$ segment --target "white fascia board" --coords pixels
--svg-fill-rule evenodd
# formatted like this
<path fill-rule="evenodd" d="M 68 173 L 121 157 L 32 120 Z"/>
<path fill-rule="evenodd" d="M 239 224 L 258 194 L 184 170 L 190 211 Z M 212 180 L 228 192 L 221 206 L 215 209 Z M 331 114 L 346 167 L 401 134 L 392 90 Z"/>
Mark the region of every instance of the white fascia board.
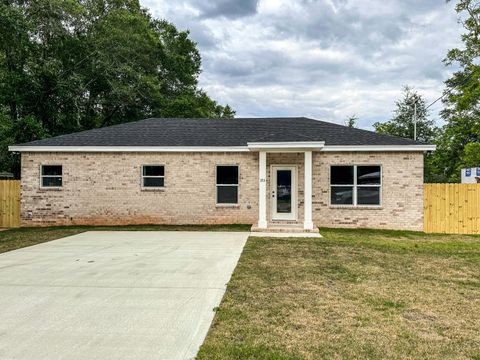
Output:
<path fill-rule="evenodd" d="M 327 145 L 320 151 L 331 152 L 405 152 L 412 152 L 435 151 L 436 149 L 436 145 Z"/>
<path fill-rule="evenodd" d="M 319 150 L 323 148 L 326 143 L 322 141 L 320 142 L 247 142 L 248 149 L 255 151 L 264 150 L 271 151 L 275 151 L 283 150 L 287 151 L 289 150 L 293 151 L 303 149 L 315 150 Z"/>
<path fill-rule="evenodd" d="M 226 147 L 218 146 L 190 146 L 186 147 L 176 146 L 165 147 L 153 146 L 18 146 L 14 145 L 8 147 L 9 151 L 18 152 L 247 152 L 250 150 L 245 146 L 224 146 Z"/>
<path fill-rule="evenodd" d="M 8 147 L 9 151 L 18 152 L 245 152 L 254 150 L 279 151 L 293 151 L 303 149 L 332 152 L 379 151 L 395 151 L 399 152 L 404 151 L 432 151 L 436 150 L 436 145 L 356 145 L 352 146 L 336 145 L 325 146 L 323 142 L 269 142 L 267 143 L 248 143 L 248 146 L 172 146 L 168 147 L 150 146 L 21 146 L 13 145 Z"/>

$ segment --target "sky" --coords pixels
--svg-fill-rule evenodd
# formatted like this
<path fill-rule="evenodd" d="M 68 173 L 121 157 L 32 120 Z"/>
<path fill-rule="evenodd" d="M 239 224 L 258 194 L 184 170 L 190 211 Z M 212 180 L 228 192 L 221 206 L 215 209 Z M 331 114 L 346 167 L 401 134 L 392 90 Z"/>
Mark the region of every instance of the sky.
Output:
<path fill-rule="evenodd" d="M 445 81 L 454 69 L 445 66 L 443 61 L 449 48 L 460 46 L 461 27 L 452 2 L 447 3 L 443 0 L 203 0 L 177 0 L 171 1 L 141 0 L 142 5 L 150 10 L 153 16 L 171 21 L 179 30 L 190 30 L 190 36 L 198 45 L 202 59 L 202 71 L 198 84 L 215 100 L 222 104 L 228 103 L 235 109 L 237 117 L 304 116 L 343 124 L 349 116 L 357 115 L 359 128 L 372 129 L 373 122 L 389 120 L 405 84 L 414 87 L 430 103 L 442 95 Z M 431 116 L 441 124 L 438 112 L 442 107 L 439 101 L 432 109 Z"/>

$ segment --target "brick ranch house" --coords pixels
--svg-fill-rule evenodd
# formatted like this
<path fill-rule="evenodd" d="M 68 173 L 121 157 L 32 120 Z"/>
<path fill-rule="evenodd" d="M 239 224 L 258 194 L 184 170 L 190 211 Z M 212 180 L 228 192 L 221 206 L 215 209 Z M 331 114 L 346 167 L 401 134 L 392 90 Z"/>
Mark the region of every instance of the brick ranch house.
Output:
<path fill-rule="evenodd" d="M 312 231 L 318 226 L 335 227 L 360 227 L 423 230 L 423 152 L 435 150 L 435 146 L 307 118 L 168 119 L 153 118 L 10 146 L 10 151 L 21 152 L 21 217 L 23 226 L 86 224 L 216 224 L 247 223 L 259 230 L 285 226 Z"/>

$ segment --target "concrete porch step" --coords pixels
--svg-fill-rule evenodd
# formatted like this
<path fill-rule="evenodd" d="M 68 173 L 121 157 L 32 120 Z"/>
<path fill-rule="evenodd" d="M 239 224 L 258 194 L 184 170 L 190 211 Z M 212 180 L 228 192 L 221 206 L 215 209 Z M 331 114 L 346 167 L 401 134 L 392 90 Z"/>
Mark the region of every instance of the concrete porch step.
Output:
<path fill-rule="evenodd" d="M 254 232 L 273 233 L 286 233 L 293 234 L 291 233 L 304 234 L 319 234 L 319 230 L 316 226 L 314 229 L 304 229 L 302 224 L 295 223 L 291 224 L 287 224 L 285 223 L 281 224 L 273 223 L 269 223 L 266 228 L 259 228 L 255 225 L 252 225 L 251 232 L 256 233 Z"/>
<path fill-rule="evenodd" d="M 322 238 L 321 234 L 317 233 L 307 232 L 268 232 L 268 229 L 267 231 L 261 232 L 256 232 L 252 231 L 249 236 L 258 237 L 270 237 L 287 238 L 291 237 L 298 238 Z"/>
<path fill-rule="evenodd" d="M 269 222 L 268 225 L 294 225 L 303 226 L 303 222 L 292 220 L 273 220 Z"/>

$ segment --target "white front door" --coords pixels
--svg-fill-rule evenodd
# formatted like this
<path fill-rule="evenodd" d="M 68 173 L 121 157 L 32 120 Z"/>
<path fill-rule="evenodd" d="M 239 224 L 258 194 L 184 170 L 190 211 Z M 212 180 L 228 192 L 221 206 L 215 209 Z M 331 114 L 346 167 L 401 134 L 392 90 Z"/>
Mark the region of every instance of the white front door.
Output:
<path fill-rule="evenodd" d="M 297 202 L 296 198 L 297 190 L 296 184 L 297 180 L 296 171 L 296 166 L 272 165 L 272 171 L 271 175 L 272 183 L 271 190 L 272 220 L 296 220 Z"/>

